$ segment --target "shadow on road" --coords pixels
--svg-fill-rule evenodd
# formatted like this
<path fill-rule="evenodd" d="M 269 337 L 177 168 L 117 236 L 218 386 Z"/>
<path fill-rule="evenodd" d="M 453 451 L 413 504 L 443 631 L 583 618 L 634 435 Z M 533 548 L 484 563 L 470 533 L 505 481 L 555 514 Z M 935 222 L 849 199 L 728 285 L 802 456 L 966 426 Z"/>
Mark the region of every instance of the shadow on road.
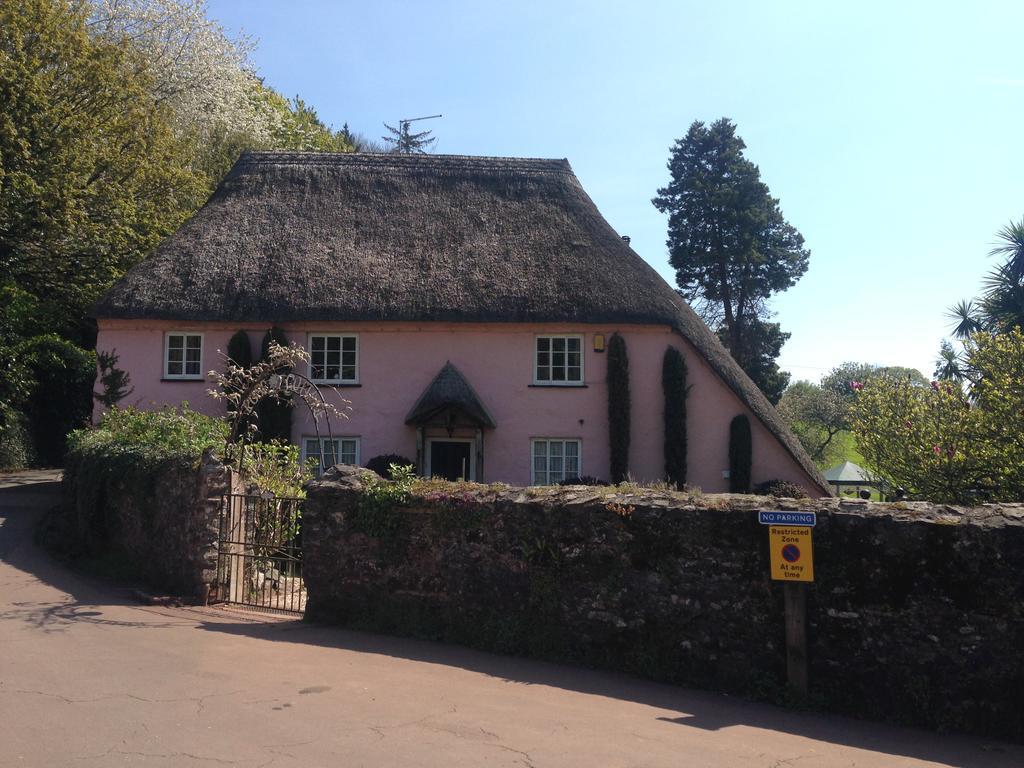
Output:
<path fill-rule="evenodd" d="M 197 630 L 280 643 L 304 644 L 457 668 L 498 678 L 512 684 L 548 686 L 584 694 L 621 700 L 672 712 L 676 716 L 653 715 L 662 722 L 712 731 L 743 725 L 886 754 L 898 755 L 957 766 L 1024 766 L 1024 748 L 962 736 L 944 735 L 833 716 L 793 711 L 716 694 L 645 681 L 624 675 L 494 654 L 438 643 L 373 634 L 293 620 L 262 621 L 256 616 L 203 609 L 154 609 L 134 603 L 129 590 L 69 569 L 40 550 L 32 540 L 35 527 L 47 507 L 58 502 L 59 483 L 37 483 L 33 485 L 0 483 L 0 560 L 17 570 L 14 579 L 37 580 L 63 592 L 66 598 L 55 603 L 0 602 L 0 621 L 19 620 L 45 632 L 64 631 L 73 624 L 87 622 L 148 631 L 198 624 Z M 138 610 L 138 620 L 124 621 L 105 617 L 104 606 L 130 605 Z"/>
<path fill-rule="evenodd" d="M 496 677 L 510 683 L 548 686 L 590 695 L 617 699 L 680 713 L 674 717 L 656 717 L 660 721 L 714 732 L 737 725 L 782 732 L 856 748 L 952 765 L 975 766 L 1024 766 L 1024 748 L 945 733 L 941 736 L 922 730 L 896 727 L 837 716 L 787 710 L 772 705 L 750 702 L 725 695 L 650 682 L 621 674 L 498 655 L 457 646 L 405 638 L 385 636 L 294 620 L 272 624 L 204 622 L 203 630 L 270 641 L 306 644 L 361 653 L 378 654 L 424 663 L 444 665 Z"/>
<path fill-rule="evenodd" d="M 77 572 L 39 548 L 34 540 L 37 527 L 47 512 L 60 502 L 60 481 L 52 479 L 54 472 L 48 471 L 0 476 L 0 561 L 15 569 L 15 574 L 5 571 L 0 585 L 0 612 L 0 621 L 11 620 L 21 621 L 42 632 L 62 632 L 71 624 L 84 622 L 143 628 L 158 628 L 183 622 L 154 622 L 155 616 L 129 622 L 107 619 L 99 608 L 114 605 L 137 606 L 130 589 L 82 572 Z M 64 599 L 51 602 L 11 600 L 9 587 L 35 581 L 47 585 L 63 593 Z"/>

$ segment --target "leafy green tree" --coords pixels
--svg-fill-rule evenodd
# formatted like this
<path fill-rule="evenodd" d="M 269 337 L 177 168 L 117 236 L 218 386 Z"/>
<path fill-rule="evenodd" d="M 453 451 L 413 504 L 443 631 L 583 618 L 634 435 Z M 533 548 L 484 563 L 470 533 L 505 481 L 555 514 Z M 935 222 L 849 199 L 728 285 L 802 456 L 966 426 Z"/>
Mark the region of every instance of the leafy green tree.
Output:
<path fill-rule="evenodd" d="M 842 459 L 843 442 L 836 439 L 851 429 L 851 411 L 858 389 L 878 377 L 907 383 L 919 388 L 928 386 L 928 382 L 918 370 L 899 366 L 878 366 L 866 363 L 846 362 L 828 372 L 819 385 L 809 382 L 797 382 L 787 388 L 779 403 L 779 411 L 794 432 L 809 455 L 820 465 L 830 465 Z"/>
<path fill-rule="evenodd" d="M 948 381 L 961 384 L 967 379 L 967 372 L 964 368 L 963 361 L 960 354 L 948 340 L 943 339 L 940 344 L 940 350 L 935 362 L 935 366 L 933 374 L 936 379 L 942 381 Z"/>
<path fill-rule="evenodd" d="M 724 117 L 709 126 L 696 120 L 683 138 L 675 141 L 668 165 L 672 179 L 651 202 L 669 216 L 667 245 L 679 288 L 713 327 L 721 329 L 721 337 L 733 356 L 762 389 L 777 400 L 786 382 L 780 380 L 774 360 L 786 337 L 775 324 L 765 322 L 769 315 L 767 301 L 772 294 L 789 289 L 806 271 L 810 254 L 800 233 L 786 221 L 776 200 L 761 179 L 758 167 L 743 155 L 746 147 L 732 122 Z"/>
<path fill-rule="evenodd" d="M 778 323 L 764 321 L 754 317 L 749 321 L 746 333 L 747 341 L 742 352 L 732 353 L 737 362 L 758 386 L 773 405 L 778 403 L 790 380 L 790 373 L 780 370 L 776 362 L 782 347 L 789 338 L 791 334 L 782 331 Z M 727 330 L 722 326 L 718 334 L 721 341 L 728 347 L 729 341 Z"/>
<path fill-rule="evenodd" d="M 94 355 L 55 335 L 51 334 L 32 338 L 17 347 L 18 357 L 23 360 L 31 382 L 31 388 L 22 406 L 29 422 L 35 453 L 44 466 L 61 466 L 64 457 L 66 437 L 71 430 L 88 425 L 92 412 L 92 396 L 91 389 L 96 373 L 96 359 Z"/>
<path fill-rule="evenodd" d="M 919 370 L 901 366 L 880 366 L 867 363 L 845 362 L 824 376 L 822 380 L 822 387 L 845 399 L 847 403 L 852 403 L 857 390 L 853 385 L 858 383 L 862 385 L 875 378 L 880 377 L 891 379 L 908 381 L 914 386 L 923 387 L 928 386 L 929 382 Z"/>
<path fill-rule="evenodd" d="M 1016 328 L 1024 328 L 1024 218 L 1003 227 L 997 235 L 998 241 L 988 255 L 1004 259 L 984 278 L 982 295 L 976 300 L 962 301 L 950 308 L 947 314 L 954 322 L 953 333 L 956 338 L 966 340 L 979 331 L 1003 332 Z"/>
<path fill-rule="evenodd" d="M 1024 218 L 1003 227 L 997 235 L 998 240 L 989 255 L 1003 259 L 984 277 L 982 295 L 972 300 L 962 300 L 947 310 L 947 316 L 953 323 L 951 330 L 954 337 L 964 343 L 978 333 L 1004 333 L 1015 328 L 1024 328 Z M 965 350 L 957 350 L 948 340 L 942 340 L 935 367 L 935 378 L 960 384 L 969 384 L 977 381 L 977 372 L 972 369 L 966 358 Z"/>
<path fill-rule="evenodd" d="M 273 130 L 270 141 L 272 148 L 305 151 L 334 152 L 354 152 L 354 146 L 344 131 L 334 131 L 322 122 L 314 108 L 309 105 L 298 96 L 290 101 L 262 85 L 262 89 L 269 92 L 269 98 L 279 113 L 279 125 Z"/>
<path fill-rule="evenodd" d="M 14 286 L 37 302 L 36 312 L 46 329 L 87 344 L 90 334 L 84 319 L 89 306 L 108 286 L 184 220 L 202 201 L 206 192 L 205 181 L 189 167 L 190 148 L 173 135 L 167 108 L 151 99 L 145 64 L 131 48 L 95 38 L 87 29 L 85 7 L 60 0 L 27 0 L 0 4 L 0 272 L 5 287 Z"/>
<path fill-rule="evenodd" d="M 807 381 L 798 381 L 788 387 L 780 400 L 779 411 L 812 459 L 820 465 L 830 464 L 839 459 L 836 437 L 849 428 L 847 400 L 830 389 Z"/>
<path fill-rule="evenodd" d="M 981 501 L 1019 501 L 1024 499 L 1024 355 L 1024 336 L 1018 328 L 1004 334 L 978 333 L 965 344 L 966 363 L 981 374 L 970 396 L 960 387 L 950 382 L 937 382 L 926 388 L 898 378 L 878 377 L 868 382 L 857 396 L 852 412 L 858 446 L 871 468 L 892 485 L 904 488 L 910 496 L 945 503 L 973 503 Z"/>

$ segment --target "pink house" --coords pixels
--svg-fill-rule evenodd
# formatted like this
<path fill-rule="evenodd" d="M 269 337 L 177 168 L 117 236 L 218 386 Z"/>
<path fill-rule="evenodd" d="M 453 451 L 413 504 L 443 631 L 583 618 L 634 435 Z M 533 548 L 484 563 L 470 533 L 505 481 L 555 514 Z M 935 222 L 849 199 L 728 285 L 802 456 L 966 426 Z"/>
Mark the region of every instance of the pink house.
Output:
<path fill-rule="evenodd" d="M 309 416 L 295 408 L 291 437 L 307 455 L 360 464 L 379 454 L 396 453 L 415 458 L 422 473 L 525 485 L 555 482 L 583 474 L 608 479 L 610 458 L 605 343 L 614 332 L 625 338 L 629 357 L 632 415 L 629 466 L 631 476 L 645 482 L 665 477 L 662 360 L 669 345 L 681 351 L 688 367 L 688 483 L 709 492 L 727 490 L 729 423 L 738 414 L 748 415 L 752 427 L 753 483 L 780 478 L 801 485 L 812 495 L 828 495 L 828 485 L 773 408 L 688 305 L 605 221 L 564 160 L 440 156 L 253 152 L 244 155 L 204 207 L 110 290 L 97 304 L 98 350 L 116 350 L 135 387 L 126 404 L 148 407 L 184 402 L 214 415 L 223 407 L 207 396 L 207 372 L 223 365 L 220 353 L 237 330 L 248 331 L 255 350 L 269 327 L 277 326 L 312 353 L 308 374 L 333 398 L 351 401 L 350 419 L 333 425 L 334 446 L 318 440 Z"/>

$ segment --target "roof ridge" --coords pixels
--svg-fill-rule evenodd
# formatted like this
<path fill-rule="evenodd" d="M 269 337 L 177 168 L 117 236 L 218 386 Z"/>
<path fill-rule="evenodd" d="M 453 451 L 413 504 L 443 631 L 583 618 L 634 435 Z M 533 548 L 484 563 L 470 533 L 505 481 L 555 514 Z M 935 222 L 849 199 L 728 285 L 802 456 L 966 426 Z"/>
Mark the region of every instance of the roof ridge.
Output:
<path fill-rule="evenodd" d="M 281 150 L 247 150 L 240 156 L 239 165 L 272 165 L 276 164 L 297 165 L 324 165 L 408 168 L 470 168 L 478 170 L 499 170 L 542 171 L 573 174 L 568 160 L 564 158 L 535 158 L 467 155 L 342 152 L 324 152 Z"/>

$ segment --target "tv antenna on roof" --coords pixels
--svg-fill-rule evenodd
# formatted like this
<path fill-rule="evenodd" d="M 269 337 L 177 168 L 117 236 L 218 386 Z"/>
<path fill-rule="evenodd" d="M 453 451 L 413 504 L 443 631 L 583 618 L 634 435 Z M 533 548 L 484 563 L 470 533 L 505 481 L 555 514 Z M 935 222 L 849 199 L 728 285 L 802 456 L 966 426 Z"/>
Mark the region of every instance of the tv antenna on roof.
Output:
<path fill-rule="evenodd" d="M 431 130 L 415 133 L 410 133 L 409 126 L 412 122 L 440 118 L 444 115 L 435 115 L 404 119 L 400 119 L 398 130 L 385 123 L 385 127 L 391 132 L 392 136 L 383 137 L 384 140 L 392 145 L 391 151 L 399 153 L 423 153 L 436 142 L 436 138 L 431 136 Z"/>
<path fill-rule="evenodd" d="M 433 119 L 444 117 L 441 113 L 436 115 L 419 117 L 415 118 L 407 119 L 400 119 L 400 126 L 406 126 L 412 122 Z"/>

